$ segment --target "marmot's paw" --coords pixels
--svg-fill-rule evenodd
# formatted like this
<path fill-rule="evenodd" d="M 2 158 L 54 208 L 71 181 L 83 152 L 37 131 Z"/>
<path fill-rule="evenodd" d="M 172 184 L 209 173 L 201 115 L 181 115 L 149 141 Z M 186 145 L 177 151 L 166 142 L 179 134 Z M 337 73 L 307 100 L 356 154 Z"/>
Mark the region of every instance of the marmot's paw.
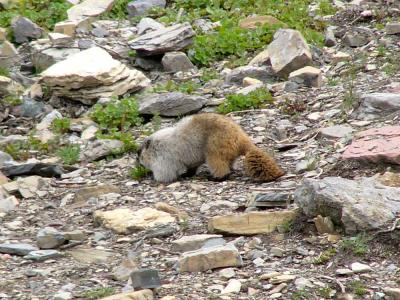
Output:
<path fill-rule="evenodd" d="M 229 179 L 231 174 L 228 174 L 222 177 L 215 177 L 211 175 L 208 175 L 207 178 L 209 181 L 219 182 L 222 182 L 227 180 Z"/>

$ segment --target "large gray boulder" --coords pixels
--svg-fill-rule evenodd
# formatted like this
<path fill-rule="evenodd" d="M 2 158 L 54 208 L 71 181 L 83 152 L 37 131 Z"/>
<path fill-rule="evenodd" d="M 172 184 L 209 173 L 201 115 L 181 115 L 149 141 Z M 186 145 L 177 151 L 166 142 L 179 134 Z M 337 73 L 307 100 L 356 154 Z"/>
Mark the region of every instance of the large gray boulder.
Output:
<path fill-rule="evenodd" d="M 195 33 L 189 23 L 184 23 L 182 24 L 178 24 L 147 33 L 131 41 L 129 45 L 132 49 L 136 50 L 138 55 L 143 56 L 149 56 L 166 53 L 166 52 L 175 51 L 181 50 L 192 44 Z"/>
<path fill-rule="evenodd" d="M 139 112 L 142 114 L 158 114 L 162 116 L 168 116 L 172 117 L 179 116 L 195 112 L 201 109 L 208 99 L 197 95 L 190 95 L 178 92 L 168 92 L 170 93 L 153 94 L 139 99 Z"/>
<path fill-rule="evenodd" d="M 28 42 L 33 39 L 37 39 L 41 37 L 44 32 L 44 30 L 33 22 L 27 18 L 21 16 L 17 16 L 12 20 L 11 24 L 11 28 L 12 28 L 15 40 L 17 43 L 21 43 Z"/>
<path fill-rule="evenodd" d="M 371 93 L 361 95 L 360 100 L 360 105 L 354 113 L 358 119 L 374 119 L 386 116 L 400 112 L 400 93 Z"/>
<path fill-rule="evenodd" d="M 312 56 L 310 48 L 302 35 L 299 31 L 291 29 L 279 29 L 274 35 L 274 40 L 268 45 L 267 49 L 272 68 L 277 75 L 282 76 L 286 76 L 290 73 L 301 68 L 312 64 Z"/>
<path fill-rule="evenodd" d="M 386 186 L 378 182 L 374 177 L 368 178 L 361 178 L 358 180 L 353 180 L 337 177 L 328 177 L 321 179 L 305 179 L 302 185 L 295 191 L 294 198 L 295 202 L 303 211 L 308 217 L 315 217 L 319 215 L 331 218 L 334 223 L 343 226 L 347 234 L 354 234 L 361 231 L 376 230 L 383 227 L 395 219 L 396 215 L 400 210 L 400 188 Z"/>

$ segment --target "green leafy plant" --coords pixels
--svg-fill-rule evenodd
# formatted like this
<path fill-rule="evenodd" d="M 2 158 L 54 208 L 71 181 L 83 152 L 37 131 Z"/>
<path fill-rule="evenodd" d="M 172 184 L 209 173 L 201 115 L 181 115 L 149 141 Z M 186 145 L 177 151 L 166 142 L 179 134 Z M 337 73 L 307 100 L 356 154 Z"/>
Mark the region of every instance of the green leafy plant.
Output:
<path fill-rule="evenodd" d="M 79 145 L 69 145 L 62 147 L 56 151 L 56 155 L 60 158 L 65 165 L 72 165 L 79 161 L 80 148 Z"/>
<path fill-rule="evenodd" d="M 207 82 L 211 80 L 219 78 L 219 74 L 215 69 L 209 68 L 204 68 L 202 69 L 202 73 L 200 79 L 200 80 L 204 82 Z"/>
<path fill-rule="evenodd" d="M 137 166 L 131 170 L 131 177 L 136 180 L 138 180 L 142 179 L 150 173 L 151 171 L 143 166 L 139 165 L 140 166 Z"/>
<path fill-rule="evenodd" d="M 113 152 L 114 155 L 120 155 L 124 153 L 135 152 L 138 150 L 138 146 L 134 138 L 131 133 L 127 132 L 123 132 L 115 130 L 113 130 L 106 134 L 102 134 L 102 133 L 97 134 L 97 137 L 101 139 L 110 139 L 119 140 L 123 143 L 123 147 L 119 149 L 115 149 Z"/>
<path fill-rule="evenodd" d="M 337 10 L 332 4 L 329 0 L 320 0 L 318 5 L 317 14 L 322 16 L 329 15 L 333 15 L 335 14 Z"/>
<path fill-rule="evenodd" d="M 10 77 L 10 73 L 9 69 L 4 67 L 0 67 L 0 76 L 9 77 Z"/>
<path fill-rule="evenodd" d="M 70 131 L 71 121 L 69 118 L 57 118 L 55 119 L 54 119 L 51 125 L 51 128 L 54 133 L 60 134 L 64 134 Z"/>
<path fill-rule="evenodd" d="M 226 99 L 217 109 L 218 112 L 224 114 L 231 112 L 236 111 L 259 108 L 267 105 L 273 103 L 273 98 L 267 89 L 263 88 L 259 88 L 246 95 L 240 94 L 235 94 L 226 96 Z"/>
<path fill-rule="evenodd" d="M 8 95 L 3 98 L 3 103 L 4 103 L 11 106 L 17 106 L 23 103 L 22 102 L 22 101 L 18 95 L 17 95 L 11 94 L 13 95 Z"/>
<path fill-rule="evenodd" d="M 367 293 L 365 285 L 360 281 L 358 280 L 352 280 L 347 286 L 353 293 L 359 296 L 362 296 L 366 294 Z"/>
<path fill-rule="evenodd" d="M 367 253 L 369 249 L 368 247 L 368 243 L 371 239 L 371 237 L 369 237 L 365 234 L 360 234 L 354 237 L 343 239 L 340 245 L 342 250 L 349 251 L 358 256 L 362 256 L 366 254 Z"/>
<path fill-rule="evenodd" d="M 86 300 L 94 300 L 102 298 L 115 294 L 115 289 L 112 287 L 100 287 L 102 288 L 97 288 L 92 290 L 86 291 L 82 294 L 82 297 Z"/>
<path fill-rule="evenodd" d="M 108 131 L 115 130 L 119 130 L 124 131 L 133 126 L 142 124 L 142 119 L 139 115 L 138 105 L 134 98 L 125 98 L 121 100 L 115 100 L 109 103 L 105 106 L 98 104 L 94 106 L 94 109 L 90 116 L 94 121 L 100 125 L 102 129 Z"/>
<path fill-rule="evenodd" d="M 119 20 L 123 20 L 127 18 L 128 13 L 126 8 L 129 2 L 131 2 L 131 0 L 117 0 L 114 4 L 111 10 L 103 15 L 102 18 L 105 19 Z"/>
<path fill-rule="evenodd" d="M 40 26 L 48 30 L 52 30 L 55 24 L 63 20 L 67 19 L 67 11 L 72 5 L 68 1 L 60 0 L 20 0 L 5 10 L 0 11 L 0 27 L 9 27 L 13 18 L 18 15 L 21 15 L 28 18 Z"/>
<path fill-rule="evenodd" d="M 331 260 L 331 258 L 335 256 L 337 252 L 338 251 L 334 248 L 329 248 L 321 253 L 318 257 L 314 258 L 311 262 L 314 264 L 324 264 Z"/>

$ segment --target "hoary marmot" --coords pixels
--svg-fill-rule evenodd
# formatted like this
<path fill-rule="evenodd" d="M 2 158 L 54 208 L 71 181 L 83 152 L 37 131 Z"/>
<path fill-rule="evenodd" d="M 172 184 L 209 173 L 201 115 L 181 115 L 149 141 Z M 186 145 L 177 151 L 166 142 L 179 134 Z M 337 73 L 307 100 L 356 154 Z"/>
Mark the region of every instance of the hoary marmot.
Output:
<path fill-rule="evenodd" d="M 183 118 L 173 126 L 159 130 L 145 139 L 139 151 L 139 163 L 151 170 L 156 181 L 163 182 L 171 182 L 187 172 L 191 172 L 204 163 L 206 163 L 214 179 L 225 179 L 229 174 L 233 163 L 240 155 L 245 155 L 244 164 L 247 174 L 256 180 L 265 182 L 272 181 L 285 174 L 272 157 L 254 145 L 250 138 L 241 127 L 228 117 L 212 113 L 203 113 Z"/>

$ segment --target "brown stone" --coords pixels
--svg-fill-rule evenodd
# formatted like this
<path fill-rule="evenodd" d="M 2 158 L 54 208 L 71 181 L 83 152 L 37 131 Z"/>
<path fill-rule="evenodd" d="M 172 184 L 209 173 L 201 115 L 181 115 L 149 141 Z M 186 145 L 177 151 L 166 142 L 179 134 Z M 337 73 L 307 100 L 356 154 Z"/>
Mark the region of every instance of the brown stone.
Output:
<path fill-rule="evenodd" d="M 145 290 L 142 290 L 134 292 L 123 293 L 117 294 L 103 298 L 99 299 L 102 300 L 153 300 L 154 298 L 153 293 L 152 291 L 148 289 L 143 289 Z"/>
<path fill-rule="evenodd" d="M 120 193 L 120 191 L 119 187 L 113 185 L 103 184 L 105 185 L 100 185 L 89 187 L 85 187 L 81 188 L 76 191 L 75 192 L 74 203 L 86 203 L 87 200 L 92 197 L 98 197 L 105 194 L 112 193 Z"/>
<path fill-rule="evenodd" d="M 346 160 L 353 160 L 366 161 L 376 163 L 382 162 L 400 164 L 400 126 L 387 126 L 379 128 L 374 128 L 358 133 L 352 143 L 347 147 L 341 157 Z"/>
<path fill-rule="evenodd" d="M 244 19 L 239 22 L 239 27 L 249 29 L 254 29 L 262 26 L 266 24 L 270 25 L 274 25 L 283 24 L 283 22 L 272 16 L 268 15 L 263 15 L 261 16 L 251 16 Z"/>
<path fill-rule="evenodd" d="M 209 220 L 208 228 L 210 232 L 217 232 L 242 235 L 249 235 L 266 233 L 270 233 L 274 231 L 278 225 L 281 225 L 291 221 L 297 216 L 298 212 L 297 210 L 285 210 L 287 211 L 259 212 L 253 212 L 220 216 L 216 216 Z"/>
<path fill-rule="evenodd" d="M 314 222 L 317 229 L 318 233 L 322 234 L 327 233 L 331 234 L 335 233 L 334 226 L 332 220 L 328 217 L 323 217 L 320 215 L 318 215 L 315 219 L 314 217 Z"/>
<path fill-rule="evenodd" d="M 381 175 L 379 174 L 376 179 L 377 179 L 377 181 L 384 185 L 394 187 L 400 187 L 400 173 L 386 172 L 385 173 Z"/>

